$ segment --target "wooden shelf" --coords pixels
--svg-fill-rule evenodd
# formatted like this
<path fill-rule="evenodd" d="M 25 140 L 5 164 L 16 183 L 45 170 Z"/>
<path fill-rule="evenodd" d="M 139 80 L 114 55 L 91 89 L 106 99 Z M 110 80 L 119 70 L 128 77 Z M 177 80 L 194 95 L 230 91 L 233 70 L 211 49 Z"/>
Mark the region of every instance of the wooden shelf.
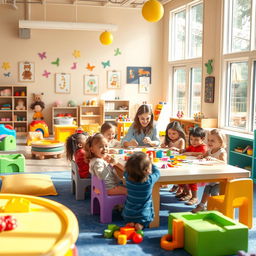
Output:
<path fill-rule="evenodd" d="M 101 104 L 97 104 L 99 105 L 81 105 L 80 108 L 79 121 L 80 119 L 80 125 L 84 125 L 97 124 L 100 126 L 102 125 L 103 121 L 103 108 Z M 87 113 L 89 114 L 86 114 Z"/>
<path fill-rule="evenodd" d="M 254 157 L 247 154 L 234 151 L 231 150 L 230 153 L 231 153 L 245 157 L 252 158 Z"/>

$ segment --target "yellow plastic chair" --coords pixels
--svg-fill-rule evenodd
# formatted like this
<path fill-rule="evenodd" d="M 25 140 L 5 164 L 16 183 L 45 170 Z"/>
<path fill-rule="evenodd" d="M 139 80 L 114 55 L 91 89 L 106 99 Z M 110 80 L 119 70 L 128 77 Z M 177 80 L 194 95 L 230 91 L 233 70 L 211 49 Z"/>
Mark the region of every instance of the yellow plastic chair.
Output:
<path fill-rule="evenodd" d="M 228 181 L 226 185 L 225 191 L 225 195 L 222 195 L 209 197 L 208 201 L 207 210 L 218 210 L 226 216 L 234 219 L 234 208 L 239 208 L 239 222 L 240 222 L 246 225 L 250 228 L 252 228 L 253 220 L 253 184 L 252 179 L 245 178 L 243 179 L 236 179 Z"/>

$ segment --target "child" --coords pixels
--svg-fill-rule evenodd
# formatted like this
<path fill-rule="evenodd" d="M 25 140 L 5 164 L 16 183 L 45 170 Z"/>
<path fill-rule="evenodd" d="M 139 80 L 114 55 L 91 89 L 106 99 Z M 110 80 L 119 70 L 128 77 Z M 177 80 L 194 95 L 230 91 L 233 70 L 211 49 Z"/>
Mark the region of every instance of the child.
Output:
<path fill-rule="evenodd" d="M 180 150 L 181 153 L 184 152 L 184 155 L 193 156 L 198 156 L 202 154 L 205 154 L 207 150 L 207 146 L 204 144 L 204 140 L 206 135 L 205 130 L 200 127 L 195 127 L 190 130 L 189 135 L 189 146 L 188 148 L 184 150 Z M 187 204 L 185 205 L 193 205 L 197 203 L 198 202 L 197 193 L 198 187 L 197 189 L 197 184 L 189 184 L 187 185 L 183 185 L 184 190 L 182 194 L 177 196 L 177 198 L 178 196 L 180 201 L 189 201 L 185 203 Z"/>
<path fill-rule="evenodd" d="M 127 147 L 145 146 L 150 147 L 158 146 L 160 143 L 159 135 L 155 126 L 153 123 L 153 113 L 151 107 L 148 105 L 144 104 L 139 107 L 135 116 L 133 124 L 129 128 L 128 132 L 121 142 L 122 146 Z"/>
<path fill-rule="evenodd" d="M 140 230 L 144 228 L 149 226 L 149 223 L 153 220 L 154 216 L 152 201 L 152 190 L 154 185 L 159 178 L 160 177 L 160 173 L 156 166 L 152 165 L 150 158 L 146 154 L 142 152 L 136 152 L 129 158 L 125 166 L 125 174 L 126 184 L 128 192 L 127 198 L 124 209 L 122 214 L 126 224 L 130 226 L 134 226 L 136 230 Z"/>
<path fill-rule="evenodd" d="M 100 133 L 106 138 L 108 142 L 108 145 L 110 148 L 114 148 L 121 147 L 121 143 L 117 140 L 115 139 L 116 131 L 116 126 L 109 122 L 105 122 L 101 127 Z"/>
<path fill-rule="evenodd" d="M 97 175 L 100 179 L 104 180 L 106 187 L 108 195 L 114 195 L 127 194 L 127 189 L 121 185 L 121 180 L 116 172 L 118 169 L 113 167 L 118 166 L 116 161 L 111 157 L 107 155 L 108 149 L 108 143 L 105 137 L 101 133 L 96 133 L 95 135 L 88 138 L 86 142 L 86 148 L 89 152 L 90 166 L 90 174 Z"/>
<path fill-rule="evenodd" d="M 226 145 L 226 139 L 225 135 L 221 133 L 218 129 L 215 129 L 211 130 L 208 136 L 208 143 L 207 141 L 208 150 L 203 156 L 203 154 L 198 157 L 201 158 L 206 158 L 206 160 L 212 160 L 217 159 L 224 162 L 225 164 L 227 161 L 227 154 L 225 149 Z M 204 192 L 201 201 L 197 206 L 196 208 L 191 211 L 195 213 L 199 211 L 205 210 L 205 206 L 207 202 L 209 195 L 214 196 L 219 194 L 219 183 L 213 182 L 205 186 Z"/>
<path fill-rule="evenodd" d="M 66 143 L 66 158 L 70 161 L 74 159 L 78 167 L 80 178 L 88 178 L 90 177 L 89 168 L 89 164 L 88 155 L 85 149 L 84 149 L 86 141 L 88 137 L 87 133 L 83 133 L 82 131 L 78 131 L 78 132 L 68 137 Z"/>
<path fill-rule="evenodd" d="M 160 146 L 164 148 L 167 147 L 171 150 L 176 151 L 184 150 L 185 148 L 185 133 L 182 128 L 179 122 L 175 121 L 170 123 L 169 123 L 166 129 L 165 134 L 165 138 L 164 143 L 160 144 L 162 145 Z M 170 190 L 170 192 L 176 192 L 177 190 L 177 194 L 180 194 L 182 191 L 182 187 L 177 185 L 173 185 L 173 186 Z"/>

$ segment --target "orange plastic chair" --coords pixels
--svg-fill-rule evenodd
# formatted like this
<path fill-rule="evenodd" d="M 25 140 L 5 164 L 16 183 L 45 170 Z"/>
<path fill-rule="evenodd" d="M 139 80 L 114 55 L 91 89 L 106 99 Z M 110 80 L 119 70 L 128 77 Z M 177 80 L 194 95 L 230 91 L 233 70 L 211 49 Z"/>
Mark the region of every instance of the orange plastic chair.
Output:
<path fill-rule="evenodd" d="M 253 220 L 253 183 L 252 179 L 245 178 L 243 179 L 236 179 L 228 181 L 226 185 L 225 191 L 225 195 L 222 195 L 209 197 L 208 201 L 207 210 L 218 210 L 226 216 L 234 219 L 234 208 L 239 208 L 239 222 L 240 222 L 246 225 L 250 228 L 252 228 Z"/>
<path fill-rule="evenodd" d="M 119 140 L 120 141 L 122 136 L 125 136 L 128 131 L 129 127 L 134 123 L 132 122 L 128 122 L 129 121 L 125 122 L 117 122 L 117 140 Z"/>

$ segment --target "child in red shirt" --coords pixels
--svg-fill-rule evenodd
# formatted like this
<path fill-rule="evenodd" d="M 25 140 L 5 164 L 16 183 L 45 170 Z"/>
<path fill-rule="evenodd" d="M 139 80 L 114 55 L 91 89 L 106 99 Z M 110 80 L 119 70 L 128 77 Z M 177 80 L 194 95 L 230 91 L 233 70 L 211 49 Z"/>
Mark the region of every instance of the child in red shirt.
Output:
<path fill-rule="evenodd" d="M 188 148 L 183 151 L 182 154 L 184 151 L 184 155 L 193 156 L 198 156 L 206 153 L 207 151 L 207 145 L 203 143 L 206 135 L 205 130 L 200 127 L 195 127 L 190 130 L 189 135 L 189 144 Z M 184 187 L 184 191 L 182 195 L 178 196 L 180 201 L 187 201 L 185 205 L 193 205 L 197 203 L 198 202 L 197 193 L 198 188 L 196 183 L 194 184 L 183 185 Z"/>
<path fill-rule="evenodd" d="M 89 164 L 88 155 L 85 149 L 85 144 L 88 137 L 88 134 L 83 132 L 82 130 L 78 130 L 76 133 L 68 137 L 66 143 L 66 156 L 68 160 L 75 160 L 76 164 L 77 164 L 80 177 L 81 178 L 88 178 L 90 177 L 89 168 Z"/>

